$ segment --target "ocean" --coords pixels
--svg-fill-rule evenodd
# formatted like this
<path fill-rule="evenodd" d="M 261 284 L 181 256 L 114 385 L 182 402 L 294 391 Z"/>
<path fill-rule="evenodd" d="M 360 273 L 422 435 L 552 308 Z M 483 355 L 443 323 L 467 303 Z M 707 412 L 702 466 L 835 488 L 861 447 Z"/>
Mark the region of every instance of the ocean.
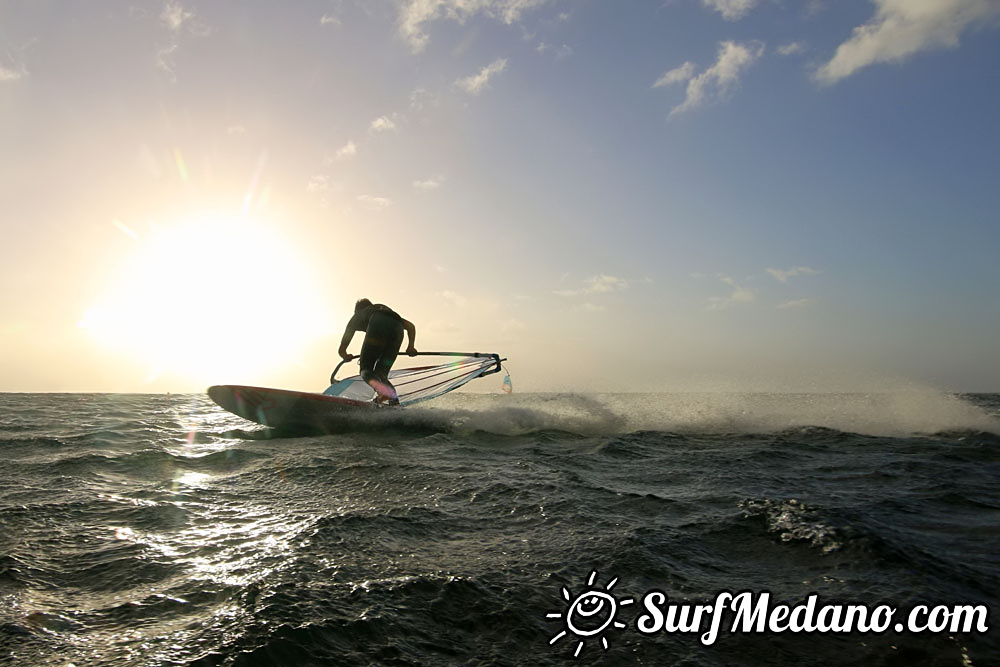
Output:
<path fill-rule="evenodd" d="M 420 407 L 371 411 L 332 434 L 275 433 L 225 412 L 201 395 L 0 394 L 0 664 L 21 666 L 594 665 L 1000 665 L 997 612 L 1000 601 L 1000 395 L 957 395 L 915 390 L 882 394 L 452 394 Z"/>

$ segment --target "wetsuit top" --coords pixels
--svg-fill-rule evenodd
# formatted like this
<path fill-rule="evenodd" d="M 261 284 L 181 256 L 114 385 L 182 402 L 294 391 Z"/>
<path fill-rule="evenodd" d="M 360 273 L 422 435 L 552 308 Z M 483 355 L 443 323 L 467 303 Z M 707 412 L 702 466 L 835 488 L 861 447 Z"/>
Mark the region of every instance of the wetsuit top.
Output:
<path fill-rule="evenodd" d="M 347 332 L 362 331 L 367 332 L 373 315 L 377 313 L 388 315 L 401 323 L 403 318 L 390 308 L 382 304 L 374 304 L 371 306 L 363 309 L 355 313 L 350 320 L 346 328 Z"/>

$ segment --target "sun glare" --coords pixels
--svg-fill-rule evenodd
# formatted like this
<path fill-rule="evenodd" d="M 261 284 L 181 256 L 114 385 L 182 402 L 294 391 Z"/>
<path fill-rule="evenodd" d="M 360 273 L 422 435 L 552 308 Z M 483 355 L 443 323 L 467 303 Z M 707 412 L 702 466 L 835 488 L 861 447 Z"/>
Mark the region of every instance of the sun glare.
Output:
<path fill-rule="evenodd" d="M 172 225 L 151 224 L 143 232 L 136 232 L 136 252 L 117 274 L 107 293 L 81 318 L 80 325 L 102 343 L 152 366 L 153 371 L 166 371 L 202 382 L 252 380 L 253 376 L 294 363 L 304 343 L 329 333 L 328 309 L 305 262 L 279 230 L 248 217 L 210 215 Z"/>

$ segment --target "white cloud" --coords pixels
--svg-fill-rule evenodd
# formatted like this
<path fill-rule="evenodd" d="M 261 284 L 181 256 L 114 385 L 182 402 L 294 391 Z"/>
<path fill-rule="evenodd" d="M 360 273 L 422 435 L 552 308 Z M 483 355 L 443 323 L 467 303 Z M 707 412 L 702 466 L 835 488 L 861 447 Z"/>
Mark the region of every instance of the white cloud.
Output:
<path fill-rule="evenodd" d="M 771 268 L 767 268 L 766 272 L 780 282 L 785 283 L 789 278 L 804 275 L 815 275 L 821 272 L 809 267 L 802 266 L 798 266 L 787 270 L 783 270 Z"/>
<path fill-rule="evenodd" d="M 385 132 L 389 132 L 395 130 L 397 127 L 395 120 L 391 116 L 384 115 L 371 122 L 370 129 L 374 133 Z"/>
<path fill-rule="evenodd" d="M 752 289 L 741 286 L 737 282 L 730 277 L 724 275 L 719 277 L 724 283 L 730 286 L 732 292 L 726 297 L 711 297 L 709 306 L 711 310 L 720 310 L 729 308 L 734 306 L 747 304 L 755 302 L 756 297 L 755 293 Z"/>
<path fill-rule="evenodd" d="M 787 301 L 777 305 L 776 308 L 781 309 L 794 309 L 808 306 L 812 304 L 814 300 L 807 298 L 800 299 Z"/>
<path fill-rule="evenodd" d="M 26 71 L 22 68 L 13 69 L 0 65 L 0 83 L 16 81 L 26 76 Z"/>
<path fill-rule="evenodd" d="M 720 42 L 717 61 L 698 76 L 694 75 L 694 66 L 687 63 L 664 74 L 653 86 L 657 87 L 687 81 L 686 97 L 683 103 L 673 108 L 670 113 L 671 116 L 699 107 L 708 101 L 722 99 L 738 85 L 740 76 L 746 68 L 753 64 L 764 53 L 764 44 L 760 42 L 741 44 L 731 41 Z"/>
<path fill-rule="evenodd" d="M 696 66 L 693 62 L 687 61 L 682 65 L 666 72 L 653 84 L 653 88 L 657 88 L 667 86 L 676 83 L 686 82 L 693 78 Z"/>
<path fill-rule="evenodd" d="M 506 69 L 507 65 L 507 61 L 504 57 L 482 68 L 478 74 L 456 81 L 456 85 L 470 94 L 475 95 L 480 93 L 488 86 L 490 79 Z"/>
<path fill-rule="evenodd" d="M 701 0 L 705 6 L 718 12 L 727 20 L 734 21 L 743 17 L 751 11 L 759 2 L 759 0 Z"/>
<path fill-rule="evenodd" d="M 776 49 L 778 54 L 784 56 L 788 56 L 800 53 L 805 50 L 805 44 L 801 42 L 791 42 L 791 43 L 780 46 Z"/>
<path fill-rule="evenodd" d="M 583 288 L 579 289 L 568 289 L 558 290 L 554 292 L 557 296 L 571 297 L 594 294 L 607 293 L 624 290 L 628 288 L 628 280 L 619 277 L 602 274 L 585 279 Z"/>
<path fill-rule="evenodd" d="M 353 141 L 348 141 L 345 145 L 338 149 L 335 155 L 337 159 L 347 159 L 355 157 L 358 151 L 357 146 Z"/>
<path fill-rule="evenodd" d="M 412 186 L 416 189 L 422 191 L 430 191 L 439 189 L 441 187 L 441 183 L 440 179 L 424 179 L 422 180 L 417 180 L 413 181 Z"/>
<path fill-rule="evenodd" d="M 184 9 L 180 4 L 172 2 L 168 2 L 161 13 L 160 19 L 172 32 L 179 32 L 185 23 L 194 18 L 194 14 Z"/>
<path fill-rule="evenodd" d="M 821 82 L 831 84 L 849 76 L 862 68 L 878 63 L 901 62 L 919 52 L 938 47 L 958 47 L 960 34 L 969 27 L 993 24 L 1000 18 L 1000 3 L 995 0 L 874 0 L 877 10 L 873 18 L 855 29 L 851 38 L 839 46 L 831 60 L 817 70 L 814 77 Z"/>
<path fill-rule="evenodd" d="M 337 26 L 341 25 L 341 20 L 337 16 L 330 14 L 324 14 L 320 20 L 321 25 L 333 25 Z"/>
<path fill-rule="evenodd" d="M 176 81 L 176 69 L 175 56 L 179 47 L 181 34 L 185 32 L 197 37 L 204 37 L 210 34 L 211 30 L 208 26 L 196 19 L 195 14 L 175 2 L 167 2 L 159 17 L 160 22 L 166 27 L 170 35 L 170 42 L 167 46 L 158 47 L 156 53 L 156 61 L 158 68 L 164 72 L 171 81 Z"/>
<path fill-rule="evenodd" d="M 391 200 L 385 197 L 364 194 L 358 196 L 357 199 L 362 203 L 375 210 L 383 210 L 387 208 L 392 204 Z"/>
<path fill-rule="evenodd" d="M 194 13 L 186 9 L 177 2 L 167 2 L 159 17 L 161 22 L 167 27 L 170 32 L 178 34 L 185 30 L 189 33 L 196 36 L 205 36 L 211 33 L 210 28 L 196 18 Z"/>
<path fill-rule="evenodd" d="M 426 25 L 436 20 L 447 19 L 462 23 L 473 16 L 481 14 L 511 25 L 518 21 L 523 13 L 548 2 L 550 0 L 407 0 L 401 4 L 398 18 L 400 35 L 408 42 L 414 52 L 420 52 L 425 48 L 429 40 L 426 30 Z"/>

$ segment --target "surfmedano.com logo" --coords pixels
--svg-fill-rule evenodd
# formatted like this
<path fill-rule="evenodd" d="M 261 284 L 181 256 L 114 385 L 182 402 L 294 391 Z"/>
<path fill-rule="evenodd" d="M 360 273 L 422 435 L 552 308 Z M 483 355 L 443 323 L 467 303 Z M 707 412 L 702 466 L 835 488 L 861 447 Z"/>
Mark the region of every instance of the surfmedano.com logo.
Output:
<path fill-rule="evenodd" d="M 654 589 L 645 593 L 639 600 L 642 611 L 635 619 L 635 630 L 646 637 L 660 633 L 697 635 L 704 647 L 714 645 L 721 632 L 762 634 L 803 633 L 913 633 L 986 634 L 991 609 L 985 604 L 930 605 L 921 603 L 904 610 L 885 604 L 824 602 L 817 593 L 812 593 L 793 605 L 772 599 L 770 591 L 720 591 L 713 599 L 703 603 L 669 600 L 665 592 Z M 548 642 L 552 646 L 565 637 L 575 638 L 577 642 L 572 656 L 579 657 L 589 639 L 598 640 L 606 652 L 610 645 L 605 632 L 610 629 L 625 630 L 628 626 L 616 618 L 621 608 L 636 603 L 633 598 L 617 598 L 611 591 L 619 579 L 614 577 L 602 588 L 595 585 L 599 573 L 592 570 L 581 594 L 574 596 L 565 586 L 560 591 L 566 605 L 563 611 L 548 612 L 545 618 L 561 620 L 563 626 Z"/>
<path fill-rule="evenodd" d="M 617 599 L 610 591 L 618 581 L 617 577 L 612 579 L 601 589 L 593 589 L 598 573 L 592 570 L 587 581 L 585 591 L 574 597 L 568 589 L 563 587 L 561 591 L 563 599 L 569 604 L 564 611 L 547 613 L 546 618 L 558 618 L 563 620 L 565 627 L 548 641 L 550 645 L 569 635 L 574 635 L 578 640 L 573 656 L 578 657 L 583 649 L 588 638 L 599 638 L 604 651 L 609 649 L 608 639 L 602 633 L 610 627 L 625 629 L 627 625 L 616 620 L 619 607 L 635 603 L 632 598 Z"/>

